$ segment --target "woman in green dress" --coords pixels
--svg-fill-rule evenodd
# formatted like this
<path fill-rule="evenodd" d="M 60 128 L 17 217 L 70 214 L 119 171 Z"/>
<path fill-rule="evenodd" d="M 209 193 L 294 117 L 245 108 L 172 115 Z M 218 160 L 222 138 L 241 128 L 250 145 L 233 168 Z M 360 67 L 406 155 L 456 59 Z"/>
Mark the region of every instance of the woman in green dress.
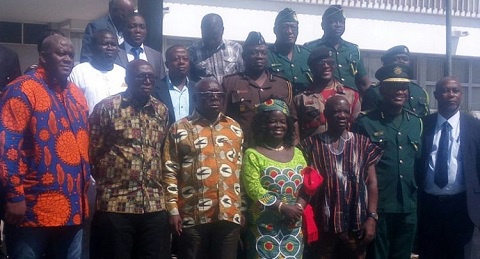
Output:
<path fill-rule="evenodd" d="M 248 230 L 246 241 L 247 258 L 301 258 L 303 253 L 302 213 L 306 204 L 304 195 L 300 195 L 303 181 L 302 170 L 307 164 L 301 151 L 293 146 L 295 137 L 293 120 L 289 113 L 288 107 L 284 101 L 275 99 L 270 99 L 258 105 L 252 125 L 255 146 L 245 151 L 241 176 L 244 189 L 248 196 L 247 224 Z"/>

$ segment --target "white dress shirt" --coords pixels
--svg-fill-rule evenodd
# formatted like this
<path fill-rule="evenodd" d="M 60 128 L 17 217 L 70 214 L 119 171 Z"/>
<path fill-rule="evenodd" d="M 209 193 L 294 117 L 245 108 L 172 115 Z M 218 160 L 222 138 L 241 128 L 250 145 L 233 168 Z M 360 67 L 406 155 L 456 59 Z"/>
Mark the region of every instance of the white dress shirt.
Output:
<path fill-rule="evenodd" d="M 427 174 L 424 188 L 425 192 L 434 195 L 453 195 L 465 191 L 465 183 L 462 168 L 462 164 L 460 148 L 460 112 L 458 112 L 447 120 L 441 115 L 437 113 L 437 119 L 431 152 L 429 158 Z M 447 164 L 448 164 L 448 183 L 444 188 L 440 189 L 434 182 L 434 176 L 437 152 L 438 150 L 442 125 L 446 120 L 452 128 L 450 132 L 449 141 L 449 156 Z"/>
<path fill-rule="evenodd" d="M 172 104 L 174 109 L 175 119 L 178 120 L 185 117 L 189 115 L 190 111 L 190 99 L 188 85 L 189 81 L 187 77 L 185 84 L 185 85 L 181 90 L 171 82 L 170 78 L 167 75 L 167 82 L 171 98 Z"/>

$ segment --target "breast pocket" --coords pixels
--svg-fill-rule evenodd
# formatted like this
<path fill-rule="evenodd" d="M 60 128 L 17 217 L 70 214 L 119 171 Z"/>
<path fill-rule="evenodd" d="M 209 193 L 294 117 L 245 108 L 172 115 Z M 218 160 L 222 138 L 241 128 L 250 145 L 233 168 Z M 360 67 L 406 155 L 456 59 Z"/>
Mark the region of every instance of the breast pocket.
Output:
<path fill-rule="evenodd" d="M 139 121 L 130 119 L 124 118 L 126 119 L 121 118 L 123 119 L 116 120 L 114 123 L 115 136 L 121 136 L 125 139 L 133 139 L 138 138 L 140 137 L 140 133 L 137 126 L 136 128 L 135 128 L 131 126 L 139 123 L 137 122 Z"/>
<path fill-rule="evenodd" d="M 245 93 L 237 91 L 232 93 L 232 102 L 233 108 L 235 112 L 244 113 L 250 110 L 252 105 L 252 100 L 248 93 Z"/>
<path fill-rule="evenodd" d="M 358 54 L 350 53 L 346 55 L 346 64 L 348 65 L 348 69 L 351 74 L 353 76 L 357 74 L 357 68 L 360 61 L 360 58 Z"/>
<path fill-rule="evenodd" d="M 237 69 L 236 65 L 237 63 L 237 59 L 232 57 L 231 57 L 224 59 L 224 70 L 226 75 L 235 73 Z"/>
<path fill-rule="evenodd" d="M 277 63 L 273 64 L 272 65 L 271 63 L 270 68 L 273 73 L 280 74 L 280 75 L 284 74 L 284 69 L 282 65 L 283 64 Z"/>
<path fill-rule="evenodd" d="M 408 142 L 407 145 L 409 145 L 413 150 L 415 154 L 415 158 L 419 158 L 420 156 L 421 147 L 420 136 L 416 136 L 413 134 L 409 134 L 407 140 L 408 138 Z"/>
<path fill-rule="evenodd" d="M 382 135 L 376 136 L 374 133 L 374 135 L 370 137 L 370 140 L 376 145 L 383 149 L 385 149 L 386 145 L 388 144 L 388 140 Z"/>

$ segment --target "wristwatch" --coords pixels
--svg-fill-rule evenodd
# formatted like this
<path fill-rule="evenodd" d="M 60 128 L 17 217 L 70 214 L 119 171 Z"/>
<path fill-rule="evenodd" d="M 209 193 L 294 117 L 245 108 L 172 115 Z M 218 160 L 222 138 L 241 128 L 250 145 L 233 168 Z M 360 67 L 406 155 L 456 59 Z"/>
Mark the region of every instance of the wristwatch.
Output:
<path fill-rule="evenodd" d="M 372 218 L 376 221 L 378 221 L 378 217 L 379 218 L 377 213 L 375 212 L 369 212 L 368 214 L 367 212 L 367 217 L 371 217 Z"/>

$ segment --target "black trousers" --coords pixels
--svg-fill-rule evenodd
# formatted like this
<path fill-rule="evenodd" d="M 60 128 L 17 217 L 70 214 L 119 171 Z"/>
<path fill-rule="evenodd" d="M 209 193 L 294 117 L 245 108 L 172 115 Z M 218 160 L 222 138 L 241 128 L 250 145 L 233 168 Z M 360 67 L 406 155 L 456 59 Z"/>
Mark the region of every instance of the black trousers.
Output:
<path fill-rule="evenodd" d="M 218 222 L 203 224 L 183 229 L 178 241 L 178 259 L 184 259 L 233 259 L 237 258 L 237 250 L 239 239 L 240 225 L 227 221 L 218 221 Z"/>
<path fill-rule="evenodd" d="M 118 259 L 142 259 L 147 258 L 158 259 L 171 258 L 170 245 L 170 233 L 168 213 L 165 211 L 141 214 L 113 213 L 97 211 L 93 219 L 91 232 L 92 232 L 90 248 L 91 250 L 91 258 Z"/>
<path fill-rule="evenodd" d="M 464 247 L 471 239 L 474 226 L 469 217 L 467 209 L 466 195 L 465 192 L 459 194 L 448 196 L 441 196 L 431 195 L 423 192 L 419 194 L 419 256 L 423 259 L 464 259 Z"/>

